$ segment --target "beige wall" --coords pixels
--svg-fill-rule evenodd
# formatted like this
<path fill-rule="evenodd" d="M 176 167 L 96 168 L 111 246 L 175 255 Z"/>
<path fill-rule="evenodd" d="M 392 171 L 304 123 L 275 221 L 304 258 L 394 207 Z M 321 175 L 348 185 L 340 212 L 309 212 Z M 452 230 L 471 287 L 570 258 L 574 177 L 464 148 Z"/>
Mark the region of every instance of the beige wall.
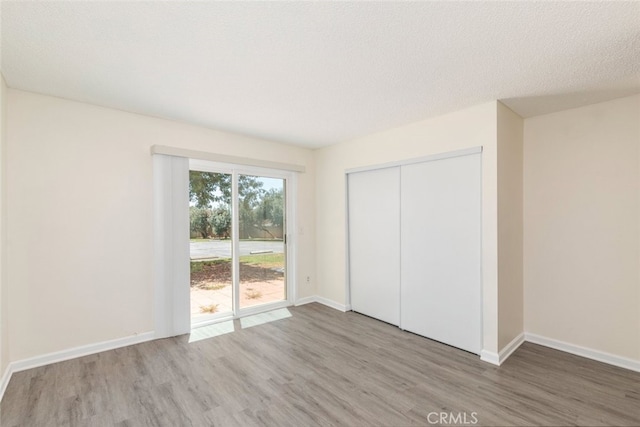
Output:
<path fill-rule="evenodd" d="M 315 276 L 314 262 L 315 210 L 313 151 L 160 119 L 9 89 L 8 96 L 8 125 L 6 178 L 7 248 L 7 284 L 11 304 L 8 311 L 11 328 L 8 332 L 10 355 L 12 361 L 88 344 L 129 336 L 153 329 L 152 247 L 152 162 L 149 147 L 156 144 L 287 163 L 304 164 L 308 172 L 299 176 L 297 197 L 298 227 L 304 229 L 304 234 L 298 237 L 298 268 L 299 298 L 315 294 L 314 286 L 302 278 Z"/>
<path fill-rule="evenodd" d="M 4 258 L 6 254 L 4 245 L 5 229 L 4 225 L 6 204 L 4 203 L 5 191 L 5 181 L 4 177 L 5 169 L 5 157 L 4 153 L 6 144 L 6 138 L 7 128 L 6 124 L 7 102 L 7 87 L 4 78 L 0 72 L 0 376 L 4 373 L 9 362 L 9 354 L 7 326 L 8 326 L 6 287 Z"/>
<path fill-rule="evenodd" d="M 523 119 L 498 101 L 497 107 L 498 201 L 498 299 L 499 349 L 503 348 L 523 332 L 523 192 L 522 188 L 523 176 Z"/>
<path fill-rule="evenodd" d="M 484 349 L 493 352 L 498 351 L 497 342 L 497 205 L 496 102 L 491 102 L 464 110 L 400 127 L 318 150 L 316 154 L 317 258 L 318 294 L 341 304 L 347 304 L 346 273 L 345 174 L 347 169 L 418 157 L 471 147 L 483 146 L 483 311 Z"/>
<path fill-rule="evenodd" d="M 528 119 L 524 123 L 524 254 L 525 328 L 527 332 L 616 355 L 640 360 L 640 214 L 639 197 L 640 95 Z"/>

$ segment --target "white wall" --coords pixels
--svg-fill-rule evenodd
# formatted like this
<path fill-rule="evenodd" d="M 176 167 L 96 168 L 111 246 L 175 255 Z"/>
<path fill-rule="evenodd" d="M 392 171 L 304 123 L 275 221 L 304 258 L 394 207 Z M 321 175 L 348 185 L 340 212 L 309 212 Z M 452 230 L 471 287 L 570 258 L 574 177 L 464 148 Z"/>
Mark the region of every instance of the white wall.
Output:
<path fill-rule="evenodd" d="M 6 203 L 4 203 L 5 191 L 5 153 L 7 127 L 6 124 L 7 102 L 7 87 L 4 78 L 0 72 L 0 377 L 4 373 L 9 362 L 8 341 L 7 325 L 8 327 L 7 304 L 8 300 L 6 296 L 7 290 L 5 276 L 6 276 L 4 258 L 6 254 L 4 245 L 5 235 L 4 227 Z"/>
<path fill-rule="evenodd" d="M 497 103 L 494 101 L 457 112 L 418 122 L 325 148 L 316 151 L 317 265 L 319 295 L 341 304 L 347 304 L 346 273 L 345 173 L 347 169 L 418 157 L 471 147 L 483 146 L 483 273 L 484 349 L 493 352 L 498 351 L 497 334 L 497 163 L 496 129 Z M 385 254 L 381 252 L 379 260 L 384 261 Z M 381 203 L 385 202 L 382 194 Z"/>
<path fill-rule="evenodd" d="M 524 254 L 525 328 L 527 332 L 624 357 L 640 360 L 640 209 L 639 200 L 640 166 L 640 94 L 607 102 L 527 119 L 524 125 Z"/>
<path fill-rule="evenodd" d="M 498 299 L 499 349 L 503 348 L 524 331 L 523 320 L 523 169 L 523 119 L 498 101 L 497 105 L 498 187 Z"/>
<path fill-rule="evenodd" d="M 149 331 L 153 329 L 152 246 L 152 162 L 150 146 L 156 144 L 280 162 L 306 165 L 307 173 L 300 175 L 298 189 L 298 226 L 304 228 L 304 235 L 298 237 L 298 270 L 299 298 L 315 294 L 313 283 L 308 286 L 303 278 L 315 275 L 314 264 L 315 208 L 313 151 L 160 119 L 9 89 L 8 94 L 8 122 L 6 175 L 7 255 L 6 261 L 8 294 L 12 304 L 8 307 L 8 319 L 12 328 L 8 331 L 9 359 L 13 361 L 61 350 Z"/>

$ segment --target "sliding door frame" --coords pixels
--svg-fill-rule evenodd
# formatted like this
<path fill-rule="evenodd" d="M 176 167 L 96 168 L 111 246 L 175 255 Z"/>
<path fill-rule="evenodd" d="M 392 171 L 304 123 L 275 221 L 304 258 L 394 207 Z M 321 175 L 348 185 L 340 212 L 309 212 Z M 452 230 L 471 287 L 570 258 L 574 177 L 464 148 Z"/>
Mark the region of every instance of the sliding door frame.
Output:
<path fill-rule="evenodd" d="M 189 179 L 190 161 L 202 161 L 219 170 L 236 170 L 240 173 L 269 176 L 285 179 L 286 202 L 286 234 L 287 238 L 286 253 L 286 300 L 273 304 L 260 305 L 242 310 L 229 318 L 238 317 L 291 305 L 295 302 L 297 294 L 296 269 L 297 242 L 295 236 L 296 225 L 297 185 L 298 173 L 306 173 L 305 165 L 284 163 L 160 145 L 153 145 L 150 149 L 151 154 L 153 191 L 152 195 L 153 227 L 153 309 L 154 338 L 158 339 L 191 333 L 190 293 L 189 208 Z M 218 322 L 224 319 L 214 319 Z"/>
<path fill-rule="evenodd" d="M 232 315 L 214 316 L 193 326 L 201 326 L 226 320 L 234 319 L 275 309 L 290 306 L 294 304 L 296 296 L 295 268 L 296 264 L 295 255 L 295 239 L 291 239 L 296 226 L 295 210 L 296 202 L 296 173 L 288 171 L 252 166 L 225 163 L 196 159 L 189 159 L 189 170 L 227 174 L 232 175 L 232 192 L 231 196 L 232 208 L 232 255 L 233 306 Z M 285 197 L 285 217 L 283 233 L 285 249 L 285 300 L 241 308 L 239 302 L 239 293 L 236 284 L 240 280 L 239 261 L 235 254 L 239 254 L 239 220 L 238 215 L 239 211 L 238 178 L 241 175 L 256 176 L 268 178 L 282 179 L 284 183 Z"/>

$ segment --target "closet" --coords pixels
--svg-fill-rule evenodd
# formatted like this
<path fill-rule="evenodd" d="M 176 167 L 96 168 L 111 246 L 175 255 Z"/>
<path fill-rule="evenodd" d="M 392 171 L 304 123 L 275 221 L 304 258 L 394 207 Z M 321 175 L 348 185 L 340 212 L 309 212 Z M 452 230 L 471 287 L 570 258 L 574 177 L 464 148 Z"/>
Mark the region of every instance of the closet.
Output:
<path fill-rule="evenodd" d="M 348 171 L 348 212 L 349 278 L 350 298 L 352 310 L 378 319 L 423 336 L 478 354 L 481 349 L 481 152 L 479 148 L 360 170 Z"/>

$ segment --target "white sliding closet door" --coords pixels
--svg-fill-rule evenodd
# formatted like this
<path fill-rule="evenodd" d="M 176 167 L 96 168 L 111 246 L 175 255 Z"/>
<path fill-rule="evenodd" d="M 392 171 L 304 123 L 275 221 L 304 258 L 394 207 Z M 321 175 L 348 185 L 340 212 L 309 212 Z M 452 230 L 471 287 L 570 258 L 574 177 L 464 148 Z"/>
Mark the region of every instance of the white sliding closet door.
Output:
<path fill-rule="evenodd" d="M 353 310 L 395 325 L 399 325 L 400 313 L 400 167 L 396 167 L 348 174 L 348 192 L 350 289 L 351 305 Z"/>
<path fill-rule="evenodd" d="M 401 328 L 478 354 L 481 348 L 481 154 L 474 154 L 402 166 L 401 171 L 401 253 Z"/>

